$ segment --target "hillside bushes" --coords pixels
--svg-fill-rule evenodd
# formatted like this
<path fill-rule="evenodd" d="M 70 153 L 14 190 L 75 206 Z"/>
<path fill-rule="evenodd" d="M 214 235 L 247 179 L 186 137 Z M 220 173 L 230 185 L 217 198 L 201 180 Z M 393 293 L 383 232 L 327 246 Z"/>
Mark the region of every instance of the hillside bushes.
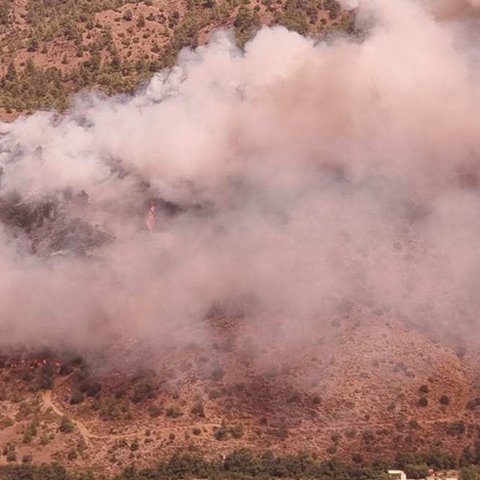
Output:
<path fill-rule="evenodd" d="M 270 452 L 256 454 L 251 450 L 243 448 L 231 452 L 222 460 L 210 460 L 191 454 L 178 454 L 152 468 L 138 469 L 133 466 L 128 467 L 120 474 L 114 477 L 107 477 L 86 472 L 76 474 L 69 472 L 62 466 L 56 463 L 37 466 L 29 464 L 11 464 L 0 467 L 0 480 L 7 480 L 163 480 L 196 478 L 227 479 L 236 480 L 257 478 L 263 480 L 274 478 L 319 478 L 323 480 L 366 480 L 372 478 L 384 478 L 387 468 L 399 468 L 405 471 L 409 478 L 425 478 L 429 467 L 440 469 L 448 469 L 458 467 L 458 462 L 454 459 L 436 451 L 414 454 L 399 454 L 395 462 L 384 462 L 364 463 L 362 459 L 350 465 L 335 460 L 321 461 L 306 453 L 278 456 Z M 464 464 L 461 469 L 462 479 L 475 480 L 480 479 L 478 467 L 471 464 Z"/>

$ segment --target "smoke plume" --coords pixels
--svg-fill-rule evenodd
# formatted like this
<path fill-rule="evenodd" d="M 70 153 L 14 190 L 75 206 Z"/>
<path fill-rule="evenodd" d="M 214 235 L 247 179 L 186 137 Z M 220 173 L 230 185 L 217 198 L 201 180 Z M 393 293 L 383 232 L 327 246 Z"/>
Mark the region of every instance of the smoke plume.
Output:
<path fill-rule="evenodd" d="M 198 342 L 208 344 L 212 332 L 205 320 L 215 306 L 244 317 L 242 328 L 260 344 L 275 344 L 286 351 L 306 344 L 337 316 L 356 311 L 402 319 L 421 328 L 473 330 L 480 310 L 480 169 L 480 81 L 477 35 L 471 30 L 478 1 L 449 2 L 360 0 L 356 19 L 363 38 L 338 37 L 319 42 L 278 27 L 264 28 L 240 51 L 229 33 L 218 32 L 206 47 L 182 51 L 174 69 L 160 72 L 135 95 L 109 98 L 93 93 L 77 95 L 66 115 L 43 111 L 1 126 L 0 229 L 0 329 L 1 343 L 96 348 L 131 339 L 154 351 Z M 145 221 L 152 206 L 155 213 L 155 223 Z"/>

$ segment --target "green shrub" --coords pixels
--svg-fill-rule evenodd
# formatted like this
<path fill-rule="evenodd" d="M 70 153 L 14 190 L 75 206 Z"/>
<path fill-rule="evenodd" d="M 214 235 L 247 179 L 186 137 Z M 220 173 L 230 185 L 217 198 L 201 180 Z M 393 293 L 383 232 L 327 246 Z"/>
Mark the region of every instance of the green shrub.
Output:
<path fill-rule="evenodd" d="M 215 439 L 220 441 L 225 440 L 228 438 L 228 430 L 225 426 L 221 426 L 214 431 L 214 437 Z"/>
<path fill-rule="evenodd" d="M 84 400 L 84 395 L 81 391 L 77 390 L 75 390 L 74 392 L 73 390 L 70 400 L 70 404 L 74 405 L 77 404 L 82 403 Z"/>
<path fill-rule="evenodd" d="M 428 399 L 425 397 L 421 397 L 418 401 L 418 405 L 422 407 L 424 407 L 428 406 Z"/>
<path fill-rule="evenodd" d="M 59 427 L 59 431 L 63 433 L 71 433 L 74 429 L 74 425 L 68 416 L 64 415 L 61 419 Z"/>
<path fill-rule="evenodd" d="M 197 400 L 192 408 L 191 413 L 199 417 L 205 417 L 204 405 L 202 400 Z"/>
<path fill-rule="evenodd" d="M 214 431 L 214 439 L 221 441 L 226 440 L 230 438 L 237 438 L 235 439 L 241 438 L 244 434 L 244 429 L 242 425 L 238 424 L 229 426 L 224 423 Z"/>
<path fill-rule="evenodd" d="M 480 407 L 480 397 L 476 397 L 476 398 L 469 400 L 466 405 L 466 408 L 472 410 L 476 409 L 479 405 Z"/>
<path fill-rule="evenodd" d="M 449 435 L 456 436 L 462 435 L 465 433 L 466 429 L 465 425 L 463 421 L 459 421 L 451 424 L 447 426 L 447 432 Z"/>
<path fill-rule="evenodd" d="M 183 415 L 183 413 L 180 408 L 180 407 L 175 405 L 167 408 L 166 411 L 165 415 L 168 417 L 174 418 L 178 418 Z"/>
<path fill-rule="evenodd" d="M 356 428 L 352 428 L 348 430 L 347 429 L 346 435 L 348 438 L 352 439 L 356 436 L 357 432 Z"/>
<path fill-rule="evenodd" d="M 130 448 L 130 450 L 133 452 L 139 450 L 140 447 L 138 439 L 136 439 L 131 443 Z"/>
<path fill-rule="evenodd" d="M 410 428 L 415 429 L 419 429 L 420 427 L 419 423 L 414 419 L 410 420 L 409 419 L 408 425 Z"/>
<path fill-rule="evenodd" d="M 47 389 L 51 389 L 53 386 L 55 374 L 55 371 L 52 365 L 49 362 L 41 366 L 40 373 L 40 385 L 39 383 L 40 388 L 45 390 Z M 29 73 L 35 73 L 35 69 L 34 71 Z"/>
<path fill-rule="evenodd" d="M 160 416 L 162 411 L 161 410 L 158 406 L 153 405 L 148 407 L 148 412 L 150 416 L 150 417 L 155 418 Z"/>
<path fill-rule="evenodd" d="M 341 434 L 337 432 L 333 432 L 330 437 L 333 443 L 337 444 L 341 439 Z"/>
<path fill-rule="evenodd" d="M 107 398 L 99 401 L 96 398 L 92 405 L 92 409 L 94 407 L 100 411 L 101 418 L 105 420 L 114 421 L 124 419 L 122 420 L 127 420 L 132 417 L 130 403 L 128 399 L 116 398 Z"/>
<path fill-rule="evenodd" d="M 156 392 L 156 386 L 152 379 L 144 378 L 138 382 L 135 386 L 133 395 L 131 399 L 133 403 L 138 403 L 144 401 L 148 399 L 154 399 Z"/>
<path fill-rule="evenodd" d="M 239 425 L 234 425 L 228 428 L 232 437 L 238 439 L 242 437 L 244 433 L 244 429 L 242 425 L 238 424 Z"/>
<path fill-rule="evenodd" d="M 326 452 L 330 455 L 334 455 L 337 451 L 337 447 L 334 445 L 330 446 L 326 449 Z"/>
<path fill-rule="evenodd" d="M 140 14 L 137 19 L 136 25 L 138 28 L 142 28 L 145 27 L 145 19 L 143 15 L 144 14 Z"/>
<path fill-rule="evenodd" d="M 17 460 L 17 456 L 15 450 L 13 450 L 15 449 L 11 450 L 7 453 L 6 458 L 7 462 L 16 462 Z"/>
<path fill-rule="evenodd" d="M 428 385 L 424 385 L 426 384 L 422 385 L 421 385 L 419 389 L 419 392 L 423 394 L 427 394 L 429 393 L 429 389 Z"/>
<path fill-rule="evenodd" d="M 460 480 L 480 480 L 480 474 L 478 466 L 471 465 L 463 467 L 460 471 Z"/>
<path fill-rule="evenodd" d="M 407 476 L 407 478 L 412 479 L 418 479 L 425 478 L 428 476 L 428 472 L 429 468 L 428 465 L 424 464 L 409 464 L 404 467 L 404 470 Z"/>
<path fill-rule="evenodd" d="M 3 453 L 6 457 L 7 462 L 15 462 L 17 461 L 17 457 L 15 447 L 12 443 L 7 443 L 3 450 Z"/>
<path fill-rule="evenodd" d="M 366 431 L 362 432 L 362 438 L 365 443 L 369 444 L 374 442 L 376 437 L 374 432 L 371 430 L 364 430 Z"/>
<path fill-rule="evenodd" d="M 23 435 L 22 441 L 24 444 L 28 444 L 32 442 L 33 437 L 37 435 L 37 430 L 38 422 L 35 418 L 27 426 Z"/>
<path fill-rule="evenodd" d="M 67 459 L 71 461 L 72 460 L 74 460 L 78 458 L 78 453 L 74 450 L 70 450 L 67 455 Z"/>
<path fill-rule="evenodd" d="M 449 397 L 446 395 L 442 395 L 439 400 L 439 403 L 443 405 L 449 405 L 450 401 Z"/>
<path fill-rule="evenodd" d="M 0 428 L 3 429 L 8 428 L 14 425 L 15 423 L 15 422 L 12 418 L 8 417 L 6 417 L 1 420 L 0 421 Z"/>
<path fill-rule="evenodd" d="M 354 453 L 353 455 L 352 453 L 352 461 L 356 463 L 363 463 L 364 459 L 362 455 L 358 453 Z"/>

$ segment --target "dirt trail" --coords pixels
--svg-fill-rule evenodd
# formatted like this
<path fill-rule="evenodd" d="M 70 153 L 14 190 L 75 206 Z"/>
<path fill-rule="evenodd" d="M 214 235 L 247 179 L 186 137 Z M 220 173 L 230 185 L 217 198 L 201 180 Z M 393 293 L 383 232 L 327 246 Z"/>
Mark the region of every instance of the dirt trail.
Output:
<path fill-rule="evenodd" d="M 68 414 L 57 407 L 52 400 L 52 390 L 48 390 L 43 393 L 43 402 L 46 407 L 50 407 L 56 414 L 62 417 Z M 87 428 L 83 423 L 79 421 L 74 419 L 70 419 L 79 432 L 87 443 L 90 443 L 90 440 L 95 437 Z"/>
<path fill-rule="evenodd" d="M 143 429 L 128 433 L 99 435 L 91 432 L 87 426 L 81 421 L 69 417 L 72 422 L 89 447 L 93 441 L 99 440 L 100 441 L 122 439 L 139 437 L 144 431 L 144 427 Z M 353 428 L 378 428 L 387 427 L 396 428 L 397 422 L 390 421 L 384 422 L 376 422 L 372 423 L 366 422 L 359 422 L 339 423 L 332 425 L 327 425 L 319 429 L 324 432 L 333 432 Z M 42 395 L 42 399 L 46 408 L 50 407 L 54 413 L 61 417 L 69 414 L 54 403 L 52 396 L 54 390 L 45 390 Z M 418 421 L 419 426 L 439 423 L 449 423 L 460 420 L 458 417 L 450 416 Z M 197 427 L 206 428 L 217 428 L 222 424 L 218 423 L 202 423 Z M 174 428 L 178 430 L 190 429 L 197 426 L 191 423 L 182 425 L 175 425 Z M 172 426 L 168 426 L 163 428 L 158 429 L 159 433 L 168 433 L 172 431 Z M 63 383 L 68 380 L 68 376 L 56 382 L 55 387 L 59 387 Z"/>
<path fill-rule="evenodd" d="M 92 440 L 109 440 L 122 439 L 140 436 L 144 431 L 143 428 L 134 432 L 119 434 L 98 435 L 91 432 L 86 425 L 82 422 L 69 417 L 72 422 L 87 444 L 87 445 L 91 446 Z M 55 414 L 62 417 L 69 414 L 55 404 L 52 397 L 53 390 L 48 390 L 43 392 L 42 397 L 43 403 L 46 408 L 50 407 Z M 210 428 L 219 427 L 221 423 L 213 423 L 205 424 L 201 423 L 200 427 L 206 427 Z M 196 426 L 192 424 L 186 424 L 184 425 L 176 425 L 175 428 L 180 429 L 190 429 Z M 171 432 L 172 428 L 173 427 L 169 426 L 159 430 L 160 433 Z M 68 377 L 63 379 L 56 386 L 60 385 L 68 379 Z"/>
<path fill-rule="evenodd" d="M 395 427 L 399 422 L 391 421 L 386 421 L 384 422 L 375 422 L 371 423 L 367 422 L 362 422 L 340 423 L 323 427 L 321 430 L 328 431 L 334 430 L 338 430 L 350 428 L 372 428 L 391 427 Z M 433 419 L 423 420 L 417 420 L 417 422 L 420 426 L 423 425 L 430 425 L 438 423 L 449 423 L 462 420 L 462 418 L 451 416 L 449 417 L 442 417 Z M 404 420 L 407 422 L 415 419 L 411 417 L 411 419 Z"/>
<path fill-rule="evenodd" d="M 99 435 L 92 433 L 86 426 L 83 422 L 74 419 L 69 417 L 71 421 L 77 429 L 87 443 L 91 444 L 91 440 L 109 440 L 118 438 L 118 439 L 138 436 L 143 430 L 130 433 L 121 434 L 117 434 Z M 58 415 L 63 417 L 69 413 L 61 410 L 53 401 L 52 396 L 52 390 L 48 390 L 43 393 L 42 399 L 45 407 L 49 407 Z"/>

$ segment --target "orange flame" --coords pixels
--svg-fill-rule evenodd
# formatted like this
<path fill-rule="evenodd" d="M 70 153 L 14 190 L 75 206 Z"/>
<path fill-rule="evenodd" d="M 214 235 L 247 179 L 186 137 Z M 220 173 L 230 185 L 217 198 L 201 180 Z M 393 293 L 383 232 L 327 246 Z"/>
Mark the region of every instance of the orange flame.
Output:
<path fill-rule="evenodd" d="M 150 232 L 154 231 L 156 218 L 155 215 L 155 205 L 151 204 L 148 211 L 145 224 Z"/>

